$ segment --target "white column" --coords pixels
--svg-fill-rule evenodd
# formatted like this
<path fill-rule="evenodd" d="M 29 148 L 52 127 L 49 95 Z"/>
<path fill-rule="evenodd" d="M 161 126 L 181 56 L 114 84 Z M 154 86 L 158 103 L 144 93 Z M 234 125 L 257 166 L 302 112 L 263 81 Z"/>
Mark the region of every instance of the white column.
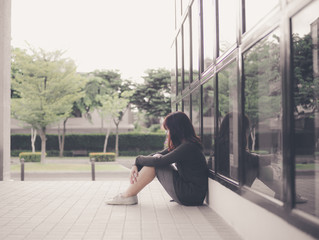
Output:
<path fill-rule="evenodd" d="M 10 89 L 11 65 L 10 67 L 11 57 L 11 0 L 0 0 L 0 180 L 6 180 L 10 179 Z"/>

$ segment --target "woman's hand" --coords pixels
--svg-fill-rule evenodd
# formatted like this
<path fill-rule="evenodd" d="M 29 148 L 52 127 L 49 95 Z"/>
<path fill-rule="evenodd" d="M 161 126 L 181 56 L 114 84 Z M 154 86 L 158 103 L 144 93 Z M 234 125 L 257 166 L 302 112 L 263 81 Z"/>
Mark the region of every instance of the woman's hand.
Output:
<path fill-rule="evenodd" d="M 153 157 L 157 157 L 158 158 L 162 156 L 162 154 L 156 153 L 158 154 L 154 154 Z"/>
<path fill-rule="evenodd" d="M 138 173 L 138 169 L 137 166 L 133 165 L 135 166 L 132 166 L 130 173 L 130 183 L 133 184 L 137 182 Z"/>

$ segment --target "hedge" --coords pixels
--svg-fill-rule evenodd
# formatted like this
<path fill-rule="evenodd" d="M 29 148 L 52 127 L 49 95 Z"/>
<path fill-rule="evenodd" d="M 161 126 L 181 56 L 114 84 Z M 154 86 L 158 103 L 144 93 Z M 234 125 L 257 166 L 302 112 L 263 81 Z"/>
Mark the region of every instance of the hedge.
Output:
<path fill-rule="evenodd" d="M 119 155 L 137 155 L 154 152 L 164 149 L 165 134 L 157 134 L 127 133 L 119 134 Z M 70 151 L 75 150 L 85 150 L 89 152 L 103 152 L 103 148 L 105 136 L 104 134 L 67 134 L 65 137 L 65 146 L 64 148 L 66 155 L 70 155 Z M 11 134 L 11 151 L 12 155 L 16 155 L 18 152 L 25 151 L 31 151 L 31 147 L 30 134 Z M 58 155 L 59 148 L 58 139 L 58 135 L 52 134 L 47 134 L 46 149 L 48 156 Z M 112 133 L 109 137 L 108 142 L 107 152 L 115 152 L 115 135 Z M 37 136 L 35 144 L 36 151 L 41 151 L 41 140 L 39 136 Z"/>
<path fill-rule="evenodd" d="M 106 152 L 108 153 L 90 153 L 89 156 L 90 160 L 92 158 L 94 158 L 96 162 L 104 162 L 115 161 L 115 153 L 111 152 Z"/>
<path fill-rule="evenodd" d="M 33 152 L 35 153 L 29 152 L 21 152 L 19 155 L 19 157 L 20 161 L 23 157 L 24 161 L 25 162 L 40 162 L 41 158 L 41 152 Z"/>

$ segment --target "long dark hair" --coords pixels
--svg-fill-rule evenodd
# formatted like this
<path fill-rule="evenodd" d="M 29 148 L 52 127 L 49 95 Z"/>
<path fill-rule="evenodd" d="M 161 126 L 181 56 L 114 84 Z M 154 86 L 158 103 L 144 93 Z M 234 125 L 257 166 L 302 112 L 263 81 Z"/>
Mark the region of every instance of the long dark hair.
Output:
<path fill-rule="evenodd" d="M 169 151 L 173 150 L 175 148 L 181 144 L 183 139 L 187 141 L 195 143 L 201 148 L 202 148 L 201 141 L 200 143 L 200 139 L 196 134 L 194 128 L 190 120 L 186 114 L 182 112 L 178 111 L 171 113 L 164 119 L 163 125 L 164 129 L 169 131 L 169 133 L 167 137 L 167 142 Z"/>

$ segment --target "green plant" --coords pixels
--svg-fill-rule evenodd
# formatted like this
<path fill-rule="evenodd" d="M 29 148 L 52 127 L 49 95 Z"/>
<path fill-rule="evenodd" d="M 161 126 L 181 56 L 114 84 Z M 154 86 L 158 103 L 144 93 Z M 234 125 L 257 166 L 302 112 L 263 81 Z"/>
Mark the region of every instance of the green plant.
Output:
<path fill-rule="evenodd" d="M 120 152 L 124 151 L 139 153 L 144 151 L 151 152 L 161 151 L 164 147 L 165 135 L 164 133 L 120 133 L 119 136 L 119 155 L 124 155 Z M 68 151 L 79 150 L 86 150 L 89 152 L 102 152 L 105 135 L 103 134 L 67 134 L 65 137 L 65 146 L 64 150 L 68 155 Z M 27 150 L 31 151 L 30 134 L 11 134 L 11 151 L 14 151 L 22 152 Z M 59 151 L 58 140 L 58 135 L 48 134 L 46 143 L 47 147 L 46 148 L 49 157 L 49 151 Z M 109 137 L 107 152 L 113 152 L 115 149 L 115 135 L 112 133 Z M 35 143 L 35 147 L 37 151 L 41 148 L 41 142 L 39 136 Z M 55 152 L 50 153 L 51 156 L 55 155 Z M 16 154 L 15 152 L 12 154 Z"/>
<path fill-rule="evenodd" d="M 89 156 L 90 159 L 94 158 L 96 162 L 104 162 L 115 161 L 115 153 L 111 152 L 102 153 L 98 152 L 92 152 L 94 153 L 90 153 Z"/>
<path fill-rule="evenodd" d="M 19 160 L 24 159 L 24 162 L 40 162 L 41 158 L 41 152 L 21 152 L 19 155 Z"/>

